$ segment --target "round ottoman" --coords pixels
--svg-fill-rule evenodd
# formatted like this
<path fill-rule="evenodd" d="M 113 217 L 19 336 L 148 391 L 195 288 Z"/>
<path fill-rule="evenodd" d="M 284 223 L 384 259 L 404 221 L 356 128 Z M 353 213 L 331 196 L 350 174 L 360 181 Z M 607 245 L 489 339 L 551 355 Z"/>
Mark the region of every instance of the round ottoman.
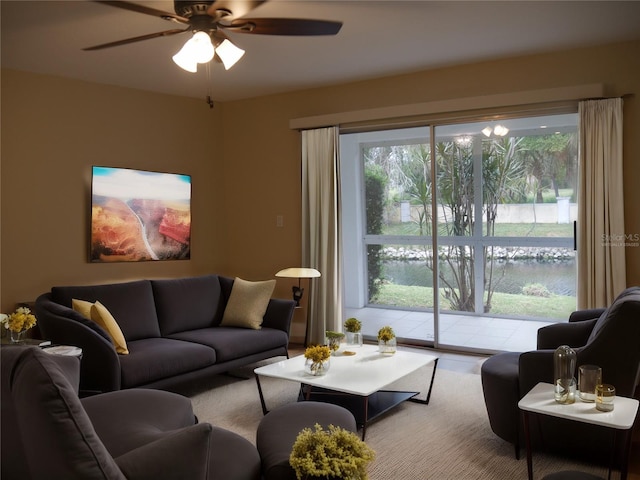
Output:
<path fill-rule="evenodd" d="M 263 417 L 257 429 L 256 444 L 261 459 L 263 480 L 296 480 L 295 472 L 289 464 L 289 457 L 296 438 L 300 431 L 305 428 L 313 428 L 316 423 L 326 429 L 331 424 L 357 433 L 357 428 L 355 419 L 351 412 L 342 407 L 328 403 L 308 401 L 291 404 L 288 404 L 273 410 Z"/>

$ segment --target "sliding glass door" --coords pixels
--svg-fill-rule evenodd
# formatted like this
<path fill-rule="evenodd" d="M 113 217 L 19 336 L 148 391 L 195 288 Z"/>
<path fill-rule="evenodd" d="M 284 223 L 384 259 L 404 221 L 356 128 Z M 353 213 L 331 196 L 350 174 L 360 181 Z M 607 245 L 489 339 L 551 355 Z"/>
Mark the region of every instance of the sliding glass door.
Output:
<path fill-rule="evenodd" d="M 381 325 L 392 324 L 398 336 L 414 343 L 431 343 L 462 349 L 490 351 L 524 349 L 535 345 L 535 333 L 541 322 L 563 321 L 575 307 L 576 276 L 573 225 L 577 211 L 577 114 L 566 114 L 491 121 L 483 121 L 343 135 L 341 140 L 345 297 L 348 314 L 365 316 L 365 334 L 373 336 Z"/>

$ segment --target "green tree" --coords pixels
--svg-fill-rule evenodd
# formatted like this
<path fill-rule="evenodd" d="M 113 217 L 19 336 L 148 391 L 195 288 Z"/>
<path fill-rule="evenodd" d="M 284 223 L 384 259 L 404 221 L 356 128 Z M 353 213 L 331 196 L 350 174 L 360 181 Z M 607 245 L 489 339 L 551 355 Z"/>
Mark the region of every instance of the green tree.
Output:
<path fill-rule="evenodd" d="M 535 136 L 527 136 L 522 139 L 521 153 L 527 173 L 536 179 L 531 183 L 536 203 L 543 203 L 542 191 L 549 187 L 553 188 L 556 197 L 559 197 L 559 188 L 565 185 L 576 186 L 576 173 L 574 168 L 577 143 L 576 135 L 572 133 L 558 134 Z"/>
<path fill-rule="evenodd" d="M 382 233 L 384 221 L 384 210 L 386 202 L 386 197 L 387 177 L 383 169 L 378 164 L 368 165 L 365 169 L 366 211 L 367 233 L 376 235 Z M 376 296 L 379 289 L 379 285 L 383 278 L 382 260 L 381 257 L 382 247 L 379 245 L 368 245 L 367 250 L 368 283 L 369 301 Z"/>

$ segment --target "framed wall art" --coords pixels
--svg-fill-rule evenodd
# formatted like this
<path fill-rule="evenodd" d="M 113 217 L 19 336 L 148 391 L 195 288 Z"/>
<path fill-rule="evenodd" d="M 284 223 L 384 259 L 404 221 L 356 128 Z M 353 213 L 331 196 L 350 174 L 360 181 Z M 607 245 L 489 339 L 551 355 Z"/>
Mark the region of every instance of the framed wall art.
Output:
<path fill-rule="evenodd" d="M 189 175 L 155 172 L 112 167 L 93 166 L 91 186 L 91 223 L 90 262 L 128 262 L 190 259 L 191 221 L 191 179 Z"/>

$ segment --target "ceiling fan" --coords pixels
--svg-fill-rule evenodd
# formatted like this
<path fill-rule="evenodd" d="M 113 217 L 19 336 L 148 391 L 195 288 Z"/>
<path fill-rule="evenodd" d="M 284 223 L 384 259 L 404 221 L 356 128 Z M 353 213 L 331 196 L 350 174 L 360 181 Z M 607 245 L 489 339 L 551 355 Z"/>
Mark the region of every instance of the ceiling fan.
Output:
<path fill-rule="evenodd" d="M 187 26 L 184 28 L 172 29 L 84 48 L 88 51 L 104 49 L 146 40 L 188 32 L 194 32 L 193 36 L 173 58 L 180 67 L 191 72 L 197 72 L 197 63 L 207 63 L 217 54 L 216 60 L 221 60 L 227 70 L 243 56 L 244 51 L 233 44 L 225 32 L 271 35 L 306 36 L 325 35 L 336 35 L 342 26 L 342 22 L 308 19 L 286 18 L 243 18 L 246 14 L 268 0 L 220 0 L 210 1 L 194 0 L 186 1 L 174 0 L 174 14 L 127 1 L 112 1 L 94 0 L 99 3 L 131 11 L 154 16 Z"/>

